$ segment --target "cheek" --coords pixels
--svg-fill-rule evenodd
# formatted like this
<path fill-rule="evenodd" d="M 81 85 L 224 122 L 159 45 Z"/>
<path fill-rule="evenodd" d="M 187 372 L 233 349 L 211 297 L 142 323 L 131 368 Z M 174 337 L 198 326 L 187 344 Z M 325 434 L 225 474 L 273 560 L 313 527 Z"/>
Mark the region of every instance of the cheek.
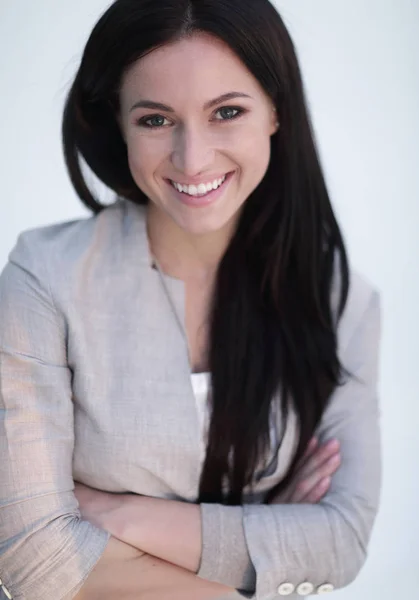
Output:
<path fill-rule="evenodd" d="M 147 172 L 147 155 L 142 150 L 142 145 L 131 141 L 128 145 L 128 162 L 131 173 L 133 177 L 137 184 L 144 178 L 144 171 Z"/>
<path fill-rule="evenodd" d="M 150 139 L 142 138 L 138 136 L 138 137 L 128 140 L 127 148 L 128 152 L 128 164 L 133 177 L 137 184 L 144 181 L 153 176 L 164 158 L 165 154 L 164 155 L 165 150 L 162 144 L 155 144 Z"/>
<path fill-rule="evenodd" d="M 250 133 L 249 131 L 241 137 L 240 142 L 237 146 L 237 156 L 245 172 L 252 181 L 257 178 L 262 179 L 268 167 L 270 158 L 270 136 L 263 131 L 254 129 Z"/>

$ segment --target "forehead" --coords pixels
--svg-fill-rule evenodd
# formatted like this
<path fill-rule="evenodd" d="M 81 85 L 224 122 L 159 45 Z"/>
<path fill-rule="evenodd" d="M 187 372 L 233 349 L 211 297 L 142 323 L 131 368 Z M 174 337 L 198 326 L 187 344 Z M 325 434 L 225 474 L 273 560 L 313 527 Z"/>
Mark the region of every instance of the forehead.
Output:
<path fill-rule="evenodd" d="M 253 96 L 265 96 L 259 83 L 228 45 L 217 38 L 203 32 L 195 35 L 158 48 L 139 60 L 127 70 L 123 78 L 121 88 L 121 99 L 123 103 L 137 100 L 141 96 L 157 101 L 176 103 L 203 102 L 233 90 L 247 93 Z"/>

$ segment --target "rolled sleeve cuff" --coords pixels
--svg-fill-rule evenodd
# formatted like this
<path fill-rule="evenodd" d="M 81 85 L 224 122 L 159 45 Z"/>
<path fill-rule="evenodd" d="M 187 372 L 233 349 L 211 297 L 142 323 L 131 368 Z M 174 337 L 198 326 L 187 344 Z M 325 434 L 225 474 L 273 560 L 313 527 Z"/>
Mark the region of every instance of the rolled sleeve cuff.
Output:
<path fill-rule="evenodd" d="M 13 600 L 43 600 L 51 598 L 58 600 L 70 600 L 78 593 L 103 553 L 110 538 L 109 533 L 92 525 L 86 521 L 79 521 L 71 536 L 67 537 L 59 551 L 56 562 L 49 560 L 40 577 L 28 579 L 28 585 L 25 580 L 21 584 L 14 585 L 12 577 L 9 586 L 6 573 L 4 573 L 3 581 L 12 596 Z M 29 561 L 39 562 L 39 557 L 29 557 Z"/>
<path fill-rule="evenodd" d="M 254 592 L 256 585 L 256 573 L 248 551 L 243 524 L 243 508 L 239 506 L 225 506 L 218 504 L 208 504 L 202 503 L 201 507 L 202 541 L 203 539 L 201 562 L 197 575 L 201 578 L 226 585 L 248 592 Z"/>

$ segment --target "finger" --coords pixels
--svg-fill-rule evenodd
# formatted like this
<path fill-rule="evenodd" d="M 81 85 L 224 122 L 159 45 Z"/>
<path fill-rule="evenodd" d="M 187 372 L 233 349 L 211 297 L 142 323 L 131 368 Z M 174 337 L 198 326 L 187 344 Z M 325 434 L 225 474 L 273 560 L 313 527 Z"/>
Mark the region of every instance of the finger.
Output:
<path fill-rule="evenodd" d="M 340 465 L 340 455 L 334 455 L 320 467 L 304 479 L 300 480 L 297 484 L 293 493 L 293 502 L 301 502 L 324 478 L 331 477 L 336 472 Z"/>
<path fill-rule="evenodd" d="M 300 500 L 300 503 L 308 503 L 313 504 L 319 502 L 326 494 L 330 487 L 331 481 L 331 476 L 323 478 L 305 497 Z"/>
<path fill-rule="evenodd" d="M 299 470 L 304 464 L 307 459 L 311 456 L 312 456 L 318 447 L 318 438 L 314 437 L 312 437 L 304 453 L 300 459 L 299 463 L 297 463 L 296 470 Z"/>
<path fill-rule="evenodd" d="M 319 484 L 320 481 L 326 477 L 332 476 L 337 470 L 339 468 L 341 460 L 339 454 L 335 454 L 305 478 L 299 480 L 292 495 L 292 502 L 301 502 L 304 497 L 313 490 L 315 486 Z"/>
<path fill-rule="evenodd" d="M 340 447 L 338 440 L 332 440 L 324 444 L 323 444 L 308 457 L 299 469 L 298 478 L 300 480 L 307 478 L 321 467 L 324 463 L 338 453 L 339 455 Z"/>
<path fill-rule="evenodd" d="M 303 459 L 311 455 L 318 446 L 318 438 L 316 437 L 312 437 L 309 442 L 306 449 L 305 453 L 303 455 Z"/>

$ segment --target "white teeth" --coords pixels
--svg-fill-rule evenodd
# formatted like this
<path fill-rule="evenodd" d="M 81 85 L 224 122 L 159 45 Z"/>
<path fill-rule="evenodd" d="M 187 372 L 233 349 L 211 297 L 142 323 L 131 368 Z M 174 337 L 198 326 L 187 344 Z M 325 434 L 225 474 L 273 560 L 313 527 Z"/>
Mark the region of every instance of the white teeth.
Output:
<path fill-rule="evenodd" d="M 182 185 L 175 182 L 171 181 L 172 185 L 179 191 L 193 196 L 204 195 L 210 191 L 218 188 L 225 182 L 226 176 L 212 182 L 205 184 L 202 183 L 197 186 L 193 185 Z"/>

